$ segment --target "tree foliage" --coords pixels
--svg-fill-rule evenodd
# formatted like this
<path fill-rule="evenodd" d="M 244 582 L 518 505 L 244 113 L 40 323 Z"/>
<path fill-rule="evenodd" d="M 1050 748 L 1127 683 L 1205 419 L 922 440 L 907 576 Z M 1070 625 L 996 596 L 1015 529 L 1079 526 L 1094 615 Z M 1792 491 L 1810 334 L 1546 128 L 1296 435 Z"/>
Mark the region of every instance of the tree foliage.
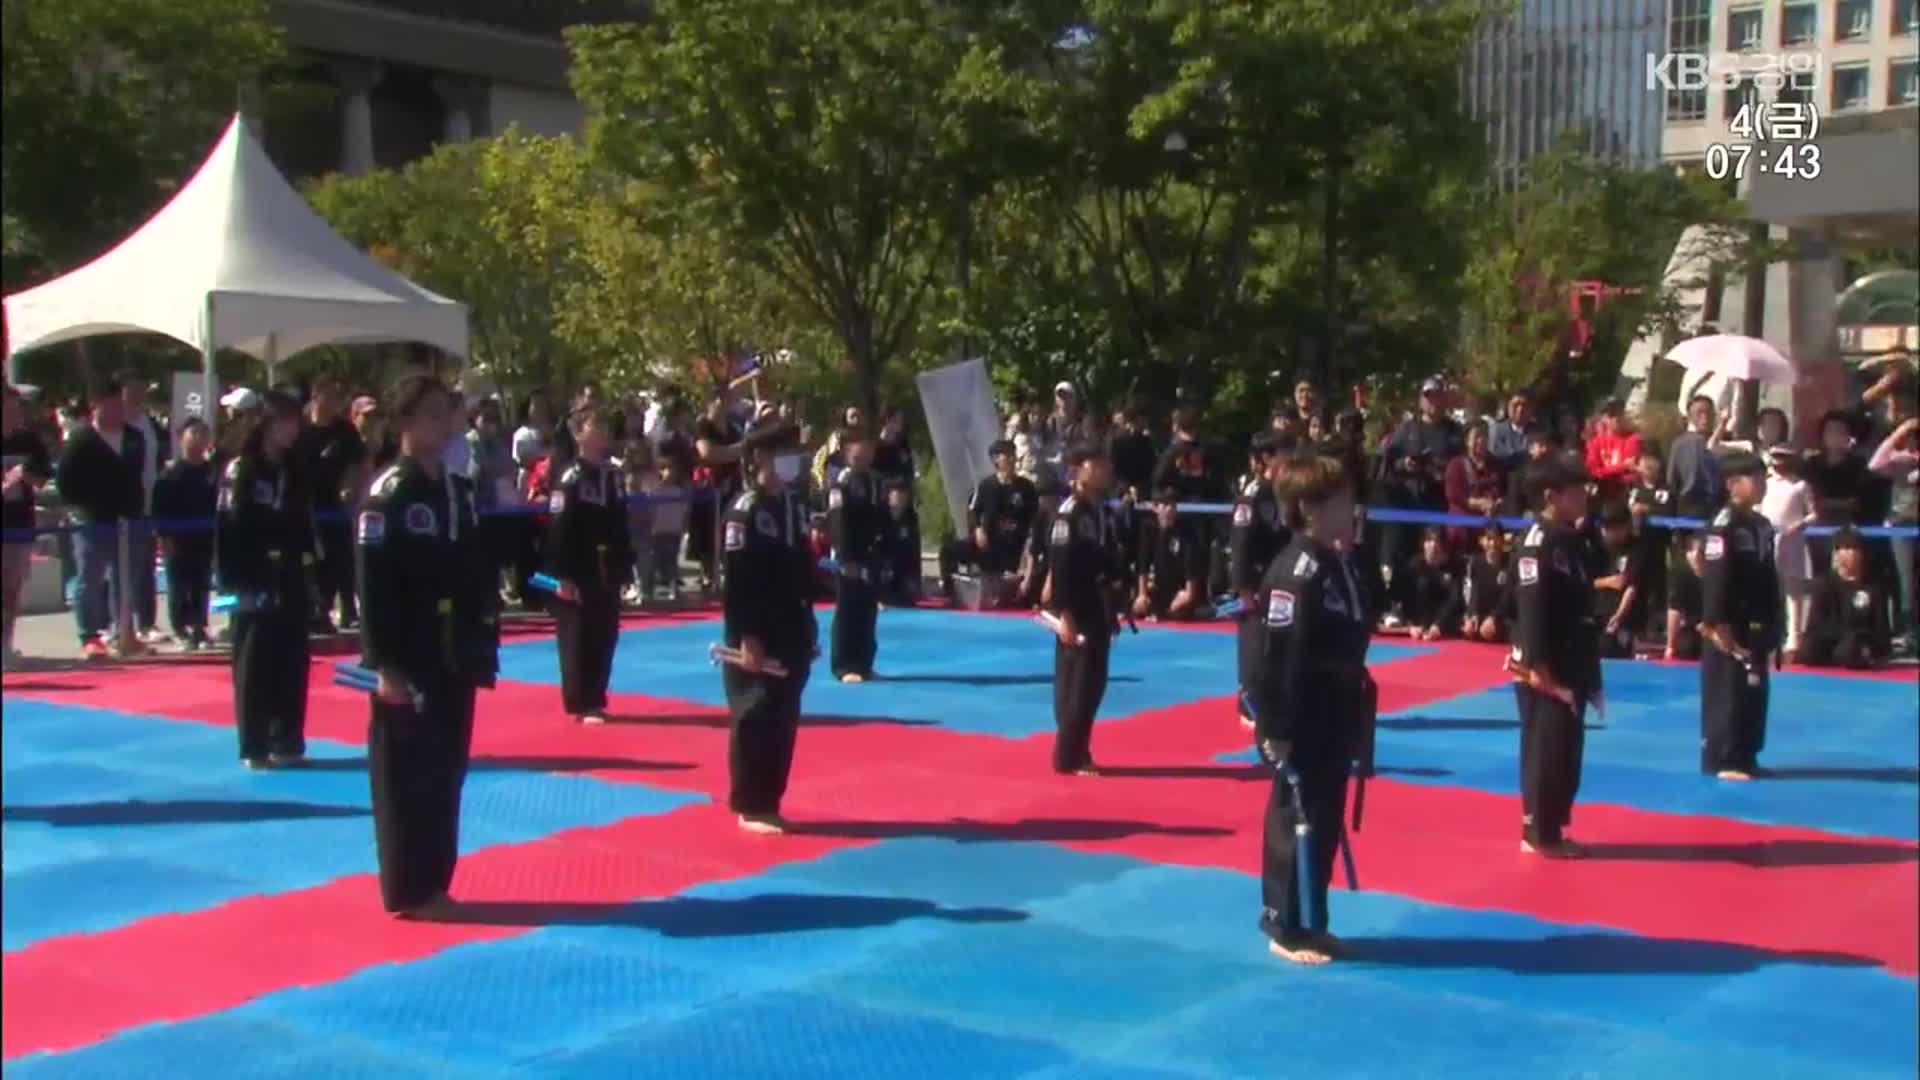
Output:
<path fill-rule="evenodd" d="M 264 0 L 6 0 L 0 11 L 0 190 L 0 248 L 4 253 L 4 281 L 9 290 L 54 275 L 101 253 L 157 211 L 199 161 L 236 108 L 242 85 L 270 80 L 284 48 Z"/>
<path fill-rule="evenodd" d="M 836 335 L 864 401 L 875 404 L 885 366 L 913 349 L 928 302 L 944 271 L 982 130 L 989 126 L 1001 80 L 993 52 L 964 30 L 959 10 L 922 0 L 881 0 L 852 6 L 827 0 L 661 0 L 647 24 L 574 29 L 574 86 L 590 110 L 589 137 L 596 152 L 627 175 L 675 193 L 685 212 L 715 226 L 731 249 L 750 254 L 782 289 Z"/>
<path fill-rule="evenodd" d="M 1663 167 L 1640 168 L 1596 160 L 1575 150 L 1562 149 L 1534 160 L 1526 186 L 1486 200 L 1464 280 L 1463 321 L 1457 343 L 1457 362 L 1470 386 L 1494 395 L 1545 384 L 1576 393 L 1612 383 L 1627 347 L 1636 336 L 1676 322 L 1682 316 L 1680 289 L 1703 282 L 1663 283 L 1667 265 L 1688 226 L 1708 225 L 1708 239 L 1691 255 L 1708 268 L 1733 269 L 1771 254 L 1750 244 L 1737 226 L 1740 206 L 1721 185 Z M 1619 290 L 1589 318 L 1594 334 L 1580 370 L 1566 370 L 1570 285 L 1593 280 Z"/>

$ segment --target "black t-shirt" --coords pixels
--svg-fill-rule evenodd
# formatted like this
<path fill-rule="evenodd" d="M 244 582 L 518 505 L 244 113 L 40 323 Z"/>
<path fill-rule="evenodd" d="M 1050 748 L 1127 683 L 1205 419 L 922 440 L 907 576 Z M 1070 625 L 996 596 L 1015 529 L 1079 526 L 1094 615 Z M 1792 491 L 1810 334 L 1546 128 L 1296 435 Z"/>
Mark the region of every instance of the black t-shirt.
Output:
<path fill-rule="evenodd" d="M 1809 488 L 1817 500 L 1855 500 L 1855 510 L 1819 515 L 1823 522 L 1847 522 L 1861 520 L 1862 512 L 1873 509 L 1868 505 L 1874 494 L 1874 478 L 1859 455 L 1849 453 L 1837 463 L 1831 462 L 1821 455 L 1806 462 L 1806 476 Z"/>
<path fill-rule="evenodd" d="M 1703 615 L 1703 597 L 1701 580 L 1688 565 L 1683 564 L 1672 576 L 1668 592 L 1668 609 L 1681 613 L 1684 623 L 1690 627 L 1698 623 Z"/>
<path fill-rule="evenodd" d="M 30 529 L 35 527 L 34 492 L 48 480 L 52 473 L 51 459 L 45 443 L 30 428 L 23 428 L 0 439 L 0 455 L 4 455 L 5 471 L 17 464 L 23 466 L 24 480 L 18 489 L 4 497 L 4 524 L 0 526 L 9 529 Z"/>
<path fill-rule="evenodd" d="M 294 453 L 306 472 L 312 502 L 316 510 L 337 508 L 342 505 L 341 492 L 350 470 L 368 459 L 366 444 L 349 420 L 341 418 L 322 426 L 303 426 Z"/>
<path fill-rule="evenodd" d="M 718 422 L 704 417 L 696 423 L 693 438 L 695 445 L 704 439 L 716 447 L 732 446 L 742 439 L 742 432 L 732 420 L 724 418 Z M 715 487 L 729 488 L 737 482 L 739 475 L 739 465 L 734 463 L 708 465 L 712 482 Z"/>

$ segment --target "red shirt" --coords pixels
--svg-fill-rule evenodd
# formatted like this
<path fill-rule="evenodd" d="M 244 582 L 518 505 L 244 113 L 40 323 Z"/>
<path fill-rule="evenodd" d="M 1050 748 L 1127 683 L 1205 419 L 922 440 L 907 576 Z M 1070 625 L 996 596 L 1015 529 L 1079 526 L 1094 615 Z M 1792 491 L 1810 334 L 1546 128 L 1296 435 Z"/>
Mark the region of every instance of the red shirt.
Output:
<path fill-rule="evenodd" d="M 1586 445 L 1586 463 L 1589 474 L 1597 482 L 1605 486 L 1614 487 L 1631 484 L 1637 479 L 1641 440 L 1639 433 L 1596 431 Z"/>

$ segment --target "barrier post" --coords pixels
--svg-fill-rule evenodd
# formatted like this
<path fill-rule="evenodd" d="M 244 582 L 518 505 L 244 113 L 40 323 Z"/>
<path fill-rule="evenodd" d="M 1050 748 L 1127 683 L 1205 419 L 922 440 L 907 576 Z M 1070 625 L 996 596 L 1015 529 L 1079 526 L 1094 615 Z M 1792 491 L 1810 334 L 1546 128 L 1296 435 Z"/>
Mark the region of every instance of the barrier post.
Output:
<path fill-rule="evenodd" d="M 115 635 L 116 647 L 122 655 L 130 655 L 138 649 L 134 633 L 134 585 L 132 573 L 133 559 L 131 529 L 128 519 L 122 517 L 117 524 L 117 549 Z"/>
<path fill-rule="evenodd" d="M 726 500 L 722 495 L 719 487 L 710 488 L 713 495 L 711 510 L 713 522 L 710 534 L 710 547 L 713 570 L 712 576 L 716 596 L 724 596 L 725 554 L 725 543 L 723 529 L 723 510 Z"/>

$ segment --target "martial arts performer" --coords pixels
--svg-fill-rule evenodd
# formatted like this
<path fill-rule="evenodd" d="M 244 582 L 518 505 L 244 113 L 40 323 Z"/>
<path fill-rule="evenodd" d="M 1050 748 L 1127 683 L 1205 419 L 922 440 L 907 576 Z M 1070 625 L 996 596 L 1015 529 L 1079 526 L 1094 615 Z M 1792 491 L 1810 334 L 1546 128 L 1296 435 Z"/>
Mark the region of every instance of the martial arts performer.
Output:
<path fill-rule="evenodd" d="M 235 597 L 232 631 L 233 680 L 240 757 L 249 768 L 296 764 L 305 758 L 304 730 L 309 664 L 308 621 L 311 613 L 315 544 L 309 495 L 292 451 L 300 432 L 300 403 L 284 393 L 270 390 L 237 439 L 238 453 L 225 469 L 218 498 L 215 545 L 220 587 Z"/>
<path fill-rule="evenodd" d="M 608 417 L 593 405 L 574 414 L 573 426 L 579 457 L 567 466 L 549 497 L 550 530 L 544 547 L 548 574 L 560 582 L 552 604 L 561 673 L 561 695 L 564 710 L 579 723 L 604 724 L 609 680 L 618 642 L 621 592 L 631 579 L 634 563 L 624 476 L 611 460 L 612 432 Z"/>
<path fill-rule="evenodd" d="M 1112 478 L 1112 465 L 1104 449 L 1085 443 L 1070 450 L 1065 457 L 1071 494 L 1061 504 L 1049 528 L 1049 609 L 1057 619 L 1054 684 L 1055 741 L 1052 764 L 1056 773 L 1092 775 L 1097 771 L 1089 751 L 1093 724 L 1106 688 L 1112 640 L 1117 629 L 1113 589 L 1122 579 L 1116 575 L 1119 542 L 1103 504 Z"/>
<path fill-rule="evenodd" d="M 375 481 L 355 525 L 363 665 L 379 676 L 370 709 L 368 760 L 381 893 L 384 909 L 402 917 L 427 918 L 446 913 L 457 856 L 461 789 L 467 772 L 477 688 L 493 686 L 498 644 L 498 594 L 492 565 L 480 534 L 470 481 L 447 470 L 441 457 L 452 431 L 452 398 L 448 388 L 427 374 L 405 375 L 389 392 L 386 411 L 397 431 L 398 457 Z"/>
<path fill-rule="evenodd" d="M 829 530 L 832 555 L 837 564 L 835 609 L 831 630 L 830 665 L 835 678 L 844 683 L 861 683 L 873 677 L 880 590 L 885 564 L 888 515 L 880 475 L 872 469 L 873 445 L 864 430 L 849 427 L 841 432 L 840 444 L 846 467 L 828 490 Z"/>
<path fill-rule="evenodd" d="M 1248 677 L 1258 657 L 1261 645 L 1260 614 L 1254 596 L 1274 556 L 1291 542 L 1291 532 L 1284 520 L 1283 507 L 1273 492 L 1278 464 L 1282 459 L 1269 432 L 1254 435 L 1250 446 L 1253 469 L 1233 507 L 1229 540 L 1229 581 L 1242 606 L 1237 619 L 1237 654 L 1238 710 L 1243 727 L 1254 728 L 1254 721 L 1246 711 Z"/>
<path fill-rule="evenodd" d="M 1765 464 L 1758 455 L 1737 451 L 1720 460 L 1728 502 L 1713 519 L 1702 547 L 1701 696 L 1701 770 L 1722 780 L 1747 781 L 1759 773 L 1758 754 L 1763 747 L 1768 709 L 1770 654 L 1778 645 L 1781 603 L 1771 524 L 1754 509 L 1766 492 Z"/>
<path fill-rule="evenodd" d="M 779 810 L 788 784 L 801 709 L 801 698 L 817 648 L 817 624 L 811 603 L 814 566 L 807 544 L 803 509 L 788 491 L 805 466 L 795 427 L 782 423 L 755 429 L 741 444 L 751 489 L 734 502 L 723 519 L 725 644 L 739 652 L 741 663 L 724 666 L 722 676 L 731 717 L 729 745 L 730 807 L 748 832 L 775 833 L 785 829 Z"/>
<path fill-rule="evenodd" d="M 1275 954 L 1299 964 L 1325 964 L 1336 954 L 1339 943 L 1329 933 L 1327 894 L 1342 831 L 1348 779 L 1366 722 L 1368 677 L 1364 663 L 1372 626 L 1364 589 L 1345 550 L 1352 544 L 1355 520 L 1351 482 L 1341 461 L 1330 456 L 1306 455 L 1282 461 L 1276 468 L 1275 496 L 1297 507 L 1300 526 L 1287 546 L 1273 559 L 1256 592 L 1258 653 L 1247 679 L 1260 755 L 1275 771 L 1264 820 L 1261 925 Z M 1302 811 L 1313 843 L 1307 895 L 1303 896 L 1296 829 Z"/>
<path fill-rule="evenodd" d="M 1529 465 L 1528 485 L 1540 512 L 1517 548 L 1515 566 L 1518 615 L 1508 667 L 1514 679 L 1520 726 L 1520 765 L 1523 808 L 1521 850 L 1554 858 L 1580 858 L 1585 851 L 1564 834 L 1581 778 L 1585 707 L 1601 701 L 1600 635 L 1586 538 L 1575 525 L 1587 514 L 1588 479 L 1582 466 L 1572 457 L 1553 456 Z"/>

